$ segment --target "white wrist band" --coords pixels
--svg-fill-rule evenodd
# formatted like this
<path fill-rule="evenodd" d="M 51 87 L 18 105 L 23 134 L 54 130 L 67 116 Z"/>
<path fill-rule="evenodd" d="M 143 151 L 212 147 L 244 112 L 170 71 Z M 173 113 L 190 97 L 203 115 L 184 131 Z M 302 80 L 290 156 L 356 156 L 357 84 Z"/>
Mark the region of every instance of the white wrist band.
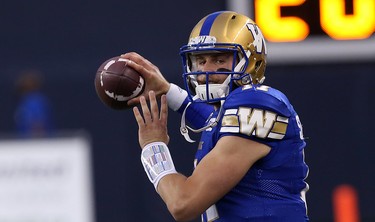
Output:
<path fill-rule="evenodd" d="M 162 142 L 154 142 L 146 145 L 143 149 L 141 155 L 141 161 L 147 175 L 149 179 L 154 186 L 156 190 L 160 179 L 169 174 L 177 173 L 172 159 L 168 148 L 166 144 Z"/>
<path fill-rule="evenodd" d="M 172 83 L 171 82 L 169 90 L 166 95 L 169 108 L 170 108 L 175 111 L 179 109 L 187 96 L 187 92 L 178 86 Z"/>

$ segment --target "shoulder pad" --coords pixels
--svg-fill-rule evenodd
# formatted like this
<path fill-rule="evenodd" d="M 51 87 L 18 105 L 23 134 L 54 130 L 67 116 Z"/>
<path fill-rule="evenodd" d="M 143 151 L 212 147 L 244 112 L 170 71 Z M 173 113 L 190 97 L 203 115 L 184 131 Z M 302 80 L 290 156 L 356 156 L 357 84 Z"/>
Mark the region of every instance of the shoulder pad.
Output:
<path fill-rule="evenodd" d="M 247 85 L 237 89 L 230 93 L 224 104 L 224 109 L 228 109 L 242 107 L 247 107 L 254 108 L 271 111 L 286 117 L 292 116 L 293 109 L 289 101 L 285 95 L 281 92 L 273 88 L 263 85 Z"/>

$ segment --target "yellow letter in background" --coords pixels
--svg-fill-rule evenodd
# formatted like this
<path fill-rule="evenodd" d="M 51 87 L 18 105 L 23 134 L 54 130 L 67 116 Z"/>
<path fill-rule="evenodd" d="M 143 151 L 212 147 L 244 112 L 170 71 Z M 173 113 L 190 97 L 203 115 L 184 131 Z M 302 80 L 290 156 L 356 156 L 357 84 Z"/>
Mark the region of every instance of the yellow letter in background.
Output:
<path fill-rule="evenodd" d="M 296 6 L 300 5 L 306 1 L 304 0 L 254 0 L 255 10 L 256 22 L 261 29 L 264 36 L 267 40 L 275 42 L 281 42 L 302 41 L 308 36 L 309 32 L 309 26 L 305 21 L 298 17 L 281 17 L 280 6 Z"/>
<path fill-rule="evenodd" d="M 321 19 L 320 23 L 322 28 L 331 38 L 339 40 L 362 39 L 367 38 L 373 34 L 375 30 L 375 0 L 353 0 L 353 14 L 349 15 L 345 14 L 345 0 L 320 0 L 320 11 Z"/>

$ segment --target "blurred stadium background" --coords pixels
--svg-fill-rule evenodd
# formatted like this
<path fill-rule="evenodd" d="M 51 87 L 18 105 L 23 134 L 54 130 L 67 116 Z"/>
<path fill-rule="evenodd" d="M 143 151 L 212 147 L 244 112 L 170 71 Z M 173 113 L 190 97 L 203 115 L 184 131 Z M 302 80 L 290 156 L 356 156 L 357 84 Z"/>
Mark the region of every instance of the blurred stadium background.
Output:
<path fill-rule="evenodd" d="M 148 58 L 159 67 L 167 79 L 182 86 L 179 47 L 185 44 L 192 28 L 198 20 L 207 14 L 220 10 L 233 9 L 254 15 L 253 2 L 218 0 L 160 1 L 80 0 L 74 1 L 14 0 L 1 2 L 0 11 L 0 135 L 3 141 L 16 138 L 15 113 L 18 102 L 15 83 L 19 73 L 25 69 L 38 69 L 44 74 L 43 92 L 49 97 L 52 106 L 54 123 L 60 135 L 84 138 L 83 143 L 68 145 L 84 148 L 84 154 L 60 156 L 77 164 L 67 167 L 87 174 L 89 182 L 73 176 L 68 178 L 78 184 L 70 186 L 68 181 L 54 181 L 56 187 L 64 183 L 67 189 L 57 190 L 69 196 L 81 194 L 83 189 L 90 191 L 81 197 L 83 212 L 78 209 L 71 214 L 87 214 L 86 221 L 77 222 L 160 221 L 174 221 L 148 181 L 140 163 L 136 124 L 131 110 L 119 111 L 111 110 L 100 102 L 95 93 L 94 80 L 96 69 L 107 58 L 129 51 L 136 51 Z M 357 190 L 361 221 L 374 221 L 375 177 L 374 127 L 375 91 L 375 47 L 374 35 L 365 40 L 345 41 L 352 44 L 339 45 L 335 48 L 328 48 L 333 45 L 315 37 L 323 33 L 317 28 L 311 28 L 310 44 L 295 45 L 288 43 L 270 43 L 268 47 L 270 58 L 266 73 L 266 83 L 286 93 L 300 116 L 307 139 L 306 160 L 311 169 L 308 179 L 310 190 L 307 194 L 309 214 L 312 221 L 334 221 L 332 195 L 335 188 L 342 184 L 348 184 Z M 185 142 L 179 131 L 180 115 L 171 112 L 169 121 L 170 145 L 175 164 L 179 171 L 188 174 L 192 172 L 195 146 Z M 43 215 L 43 211 L 34 210 L 41 215 L 25 214 L 36 218 L 23 218 L 5 208 L 7 202 L 2 196 L 0 200 L 0 221 L 59 221 L 74 222 L 73 217 L 66 211 Z M 282 16 L 298 12 L 298 16 L 307 17 L 312 27 L 319 27 L 319 12 L 313 13 L 313 7 L 292 8 L 283 7 Z M 0 158 L 0 188 L 10 181 L 9 166 L 5 158 Z M 5 156 L 13 151 L 0 142 L 0 155 Z M 76 201 L 56 196 L 54 204 L 60 201 Z M 34 193 L 25 202 L 40 198 Z M 352 7 L 356 1 L 340 1 Z M 44 163 L 43 155 L 39 158 L 44 167 L 51 162 Z M 39 192 L 37 183 L 30 192 Z M 316 1 L 306 0 L 309 4 Z M 11 155 L 17 161 L 17 155 Z"/>

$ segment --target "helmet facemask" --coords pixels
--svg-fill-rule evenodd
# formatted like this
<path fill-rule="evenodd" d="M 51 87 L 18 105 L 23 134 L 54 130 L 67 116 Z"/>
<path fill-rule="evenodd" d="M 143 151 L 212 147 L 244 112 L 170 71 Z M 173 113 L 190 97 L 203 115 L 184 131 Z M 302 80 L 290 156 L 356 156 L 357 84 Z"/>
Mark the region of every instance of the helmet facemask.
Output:
<path fill-rule="evenodd" d="M 181 53 L 184 69 L 183 77 L 186 89 L 189 89 L 188 94 L 191 98 L 193 100 L 197 102 L 203 102 L 214 103 L 225 99 L 231 91 L 239 85 L 242 85 L 251 83 L 251 77 L 248 73 L 244 73 L 249 62 L 248 57 L 249 52 L 246 54 L 241 45 L 235 44 L 204 44 L 195 44 L 187 45 L 181 48 Z M 218 56 L 226 54 L 232 58 L 230 69 L 224 68 L 219 68 L 214 71 L 202 71 L 197 65 L 198 63 L 197 58 L 203 55 L 209 55 Z M 222 83 L 210 82 L 213 77 L 209 77 L 212 75 L 225 75 L 227 76 Z M 200 75 L 205 75 L 205 84 L 199 84 L 198 79 Z"/>

